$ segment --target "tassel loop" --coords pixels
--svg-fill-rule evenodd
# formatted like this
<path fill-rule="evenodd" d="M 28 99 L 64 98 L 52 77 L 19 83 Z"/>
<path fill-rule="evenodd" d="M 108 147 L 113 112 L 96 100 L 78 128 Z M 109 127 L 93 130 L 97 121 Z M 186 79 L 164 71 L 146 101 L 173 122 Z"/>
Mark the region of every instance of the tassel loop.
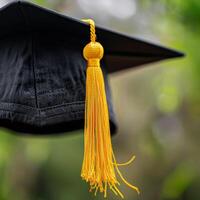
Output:
<path fill-rule="evenodd" d="M 82 19 L 82 21 L 88 23 L 90 26 L 90 38 L 91 42 L 95 42 L 96 41 L 96 37 L 95 22 L 91 19 Z"/>

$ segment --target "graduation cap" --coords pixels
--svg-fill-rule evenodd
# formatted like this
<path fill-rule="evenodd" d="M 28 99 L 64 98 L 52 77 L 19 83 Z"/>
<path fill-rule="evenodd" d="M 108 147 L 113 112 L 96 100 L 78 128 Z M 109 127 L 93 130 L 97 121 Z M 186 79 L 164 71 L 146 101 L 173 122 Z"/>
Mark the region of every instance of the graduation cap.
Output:
<path fill-rule="evenodd" d="M 110 135 L 116 131 L 116 123 L 112 105 L 110 91 L 107 76 L 108 74 L 150 63 L 161 60 L 183 56 L 182 53 L 109 30 L 99 27 L 95 27 L 93 20 L 77 20 L 27 2 L 19 1 L 15 1 L 0 9 L 0 25 L 1 29 L 0 36 L 0 126 L 5 127 L 20 133 L 45 134 L 68 132 L 79 129 L 84 127 L 84 157 L 81 177 L 91 184 L 89 189 L 102 192 L 107 196 L 107 186 L 117 195 L 123 196 L 116 186 L 118 182 L 116 178 L 115 170 L 127 186 L 139 191 L 135 186 L 129 184 L 123 177 L 118 168 L 118 166 L 129 164 L 134 158 L 134 157 L 127 163 L 118 164 L 114 156 L 111 143 Z"/>

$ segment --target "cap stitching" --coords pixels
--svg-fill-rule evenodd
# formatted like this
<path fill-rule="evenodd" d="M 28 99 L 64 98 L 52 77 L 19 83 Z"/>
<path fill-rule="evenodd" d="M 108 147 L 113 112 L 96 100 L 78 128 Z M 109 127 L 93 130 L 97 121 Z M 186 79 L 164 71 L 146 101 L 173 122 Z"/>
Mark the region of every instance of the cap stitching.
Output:
<path fill-rule="evenodd" d="M 14 105 L 19 106 L 23 106 L 21 107 L 25 110 L 29 110 L 29 109 L 33 110 L 37 110 L 44 111 L 53 109 L 61 107 L 64 107 L 76 105 L 80 105 L 85 104 L 85 101 L 76 101 L 78 102 L 73 102 L 69 103 L 59 104 L 54 106 L 43 108 L 37 108 L 21 104 L 7 102 L 0 102 L 0 106 L 2 103 L 4 104 L 8 104 L 9 107 L 9 105 L 12 106 L 16 106 Z M 1 111 L 1 107 L 0 109 Z"/>

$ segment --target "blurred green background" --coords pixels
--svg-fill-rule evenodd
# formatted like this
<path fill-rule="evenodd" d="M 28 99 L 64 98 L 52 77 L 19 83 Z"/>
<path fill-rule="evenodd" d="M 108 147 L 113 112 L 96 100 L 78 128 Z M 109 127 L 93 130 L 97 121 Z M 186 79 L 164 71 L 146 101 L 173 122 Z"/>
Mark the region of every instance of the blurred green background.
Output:
<path fill-rule="evenodd" d="M 200 200 L 200 52 L 199 48 L 200 42 L 200 0 L 194 0 L 103 0 L 34 0 L 37 4 L 51 8 L 70 16 L 78 18 L 93 18 L 99 25 L 141 38 L 181 50 L 187 54 L 187 58 L 168 61 L 111 75 L 110 79 L 113 95 L 113 100 L 119 126 L 118 134 L 112 138 L 114 151 L 119 162 L 127 161 L 134 153 L 137 157 L 134 163 L 122 169 L 124 176 L 141 189 L 141 195 L 138 196 L 135 192 L 124 186 L 120 187 L 127 200 Z M 100 194 L 96 197 L 89 193 L 87 184 L 81 180 L 80 175 L 83 153 L 83 134 L 81 130 L 76 134 L 65 135 L 57 137 L 48 137 L 42 138 L 18 136 L 11 134 L 6 130 L 0 129 L 0 200 L 59 200 L 104 199 Z M 108 199 L 120 199 L 109 193 Z M 10 1 L 0 0 L 1 6 Z"/>

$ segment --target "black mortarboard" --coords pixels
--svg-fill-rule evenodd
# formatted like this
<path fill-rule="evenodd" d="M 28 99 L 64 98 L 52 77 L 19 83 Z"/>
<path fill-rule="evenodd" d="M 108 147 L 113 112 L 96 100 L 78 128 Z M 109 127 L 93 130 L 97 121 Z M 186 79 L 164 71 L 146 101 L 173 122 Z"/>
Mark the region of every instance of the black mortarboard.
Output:
<path fill-rule="evenodd" d="M 103 192 L 105 197 L 107 196 L 107 186 L 117 195 L 124 197 L 117 187 L 118 183 L 115 173 L 116 171 L 125 184 L 138 192 L 138 188 L 128 183 L 123 177 L 117 166 L 126 165 L 133 161 L 134 157 L 128 162 L 121 164 L 117 164 L 112 148 L 110 134 L 115 132 L 116 126 L 115 120 L 107 78 L 107 74 L 114 72 L 164 59 L 183 56 L 179 52 L 155 45 L 127 36 L 103 28 L 95 27 L 93 20 L 84 20 L 84 22 L 64 16 L 52 11 L 42 8 L 30 3 L 17 1 L 4 7 L 0 11 L 0 25 L 1 29 L 0 36 L 0 126 L 9 128 L 18 132 L 37 134 L 44 134 L 66 132 L 79 129 L 83 127 L 85 120 L 84 133 L 84 157 L 81 175 L 83 179 L 90 183 L 90 190 Z M 103 57 L 101 64 L 102 68 L 100 66 L 100 61 Z M 96 43 L 96 34 L 98 38 Z"/>
<path fill-rule="evenodd" d="M 20 132 L 40 134 L 71 131 L 83 127 L 84 115 L 85 85 L 85 73 L 86 63 L 82 55 L 82 49 L 89 40 L 89 31 L 88 24 L 27 2 L 19 1 L 15 1 L 0 9 L 0 28 L 1 26 L 0 39 L 0 125 Z M 106 88 L 112 133 L 115 131 L 116 125 L 111 102 L 109 87 L 107 80 L 107 74 L 148 63 L 165 59 L 182 56 L 181 53 L 127 36 L 102 28 L 96 26 L 97 39 L 104 46 L 105 54 L 102 64 L 106 82 Z"/>

